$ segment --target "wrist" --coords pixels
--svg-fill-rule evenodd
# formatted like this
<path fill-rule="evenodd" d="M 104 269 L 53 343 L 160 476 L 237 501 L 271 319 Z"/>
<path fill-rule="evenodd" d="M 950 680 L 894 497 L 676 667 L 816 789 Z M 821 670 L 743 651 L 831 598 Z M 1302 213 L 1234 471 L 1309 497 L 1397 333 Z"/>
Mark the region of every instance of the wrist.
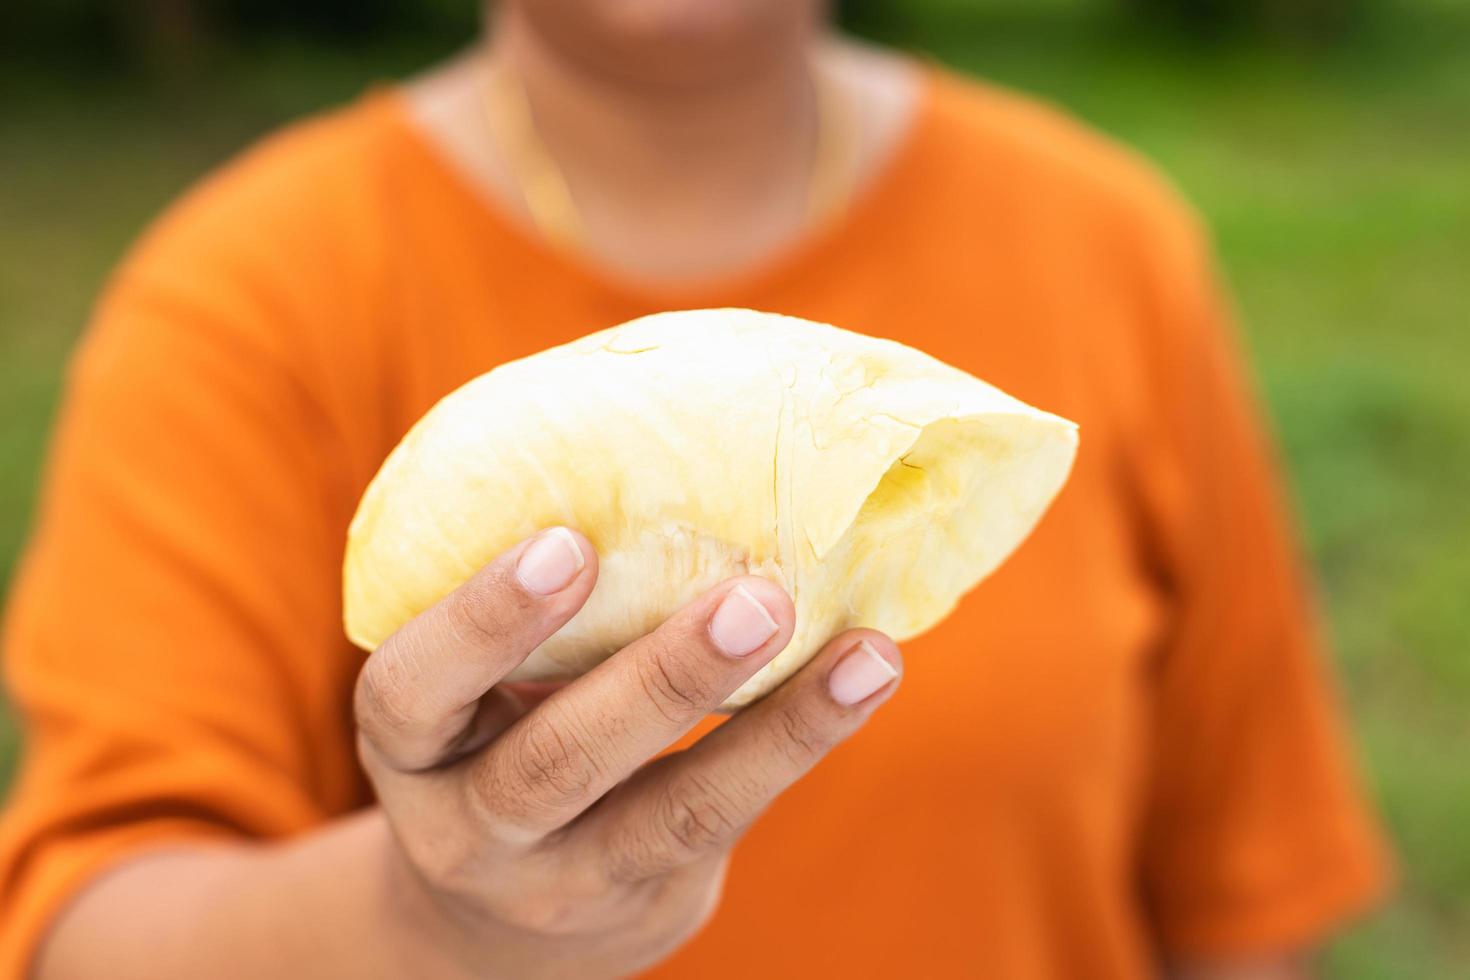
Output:
<path fill-rule="evenodd" d="M 468 940 L 471 932 L 459 922 L 460 916 L 442 901 L 408 860 L 381 811 L 374 811 L 366 861 L 372 869 L 372 895 L 376 914 L 371 918 L 382 925 L 387 965 L 391 966 L 395 976 L 413 976 L 449 980 L 484 980 L 486 973 L 472 969 Z"/>

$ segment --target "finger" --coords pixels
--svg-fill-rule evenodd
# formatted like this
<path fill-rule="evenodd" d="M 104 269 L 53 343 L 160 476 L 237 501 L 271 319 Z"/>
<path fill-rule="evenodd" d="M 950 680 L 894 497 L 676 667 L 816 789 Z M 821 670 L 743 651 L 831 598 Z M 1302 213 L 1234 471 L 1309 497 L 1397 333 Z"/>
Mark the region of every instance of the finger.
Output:
<path fill-rule="evenodd" d="M 610 879 L 625 884 L 650 879 L 729 848 L 747 826 L 779 795 L 835 747 L 858 730 L 877 707 L 894 694 L 901 676 L 902 660 L 894 641 L 873 630 L 852 630 L 836 638 L 805 668 L 766 698 L 744 711 L 685 751 L 665 758 L 643 770 L 573 833 L 590 856 L 601 860 Z"/>
<path fill-rule="evenodd" d="M 578 611 L 590 593 L 597 576 L 596 552 L 584 537 L 563 527 L 553 527 L 533 536 L 492 561 L 455 591 L 397 631 L 368 658 L 358 678 L 355 696 L 356 720 L 370 753 L 385 765 L 400 771 L 417 771 L 440 764 L 474 719 L 477 702 L 487 691 Z"/>
<path fill-rule="evenodd" d="M 690 729 L 787 645 L 794 629 L 795 612 L 790 599 L 777 584 L 751 575 L 727 581 L 681 609 L 662 625 L 546 699 L 471 764 L 466 787 L 492 829 L 513 839 L 532 839 L 565 825 L 656 753 Z"/>

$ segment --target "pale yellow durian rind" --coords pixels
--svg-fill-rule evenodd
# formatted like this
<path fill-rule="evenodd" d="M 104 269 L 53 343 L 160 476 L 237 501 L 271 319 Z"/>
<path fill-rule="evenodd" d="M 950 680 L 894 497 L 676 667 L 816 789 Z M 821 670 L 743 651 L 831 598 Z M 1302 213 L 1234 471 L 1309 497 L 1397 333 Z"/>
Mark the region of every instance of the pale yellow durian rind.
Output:
<path fill-rule="evenodd" d="M 1077 447 L 1076 427 L 910 347 L 797 319 L 745 310 L 703 310 L 649 316 L 498 367 L 447 396 L 414 426 L 371 481 L 350 527 L 344 569 L 344 613 L 348 637 L 368 650 L 459 585 L 495 555 L 542 527 L 562 523 L 585 532 L 600 554 L 600 581 L 584 609 L 517 668 L 514 679 L 574 677 L 661 622 L 683 604 L 729 576 L 753 571 L 783 583 L 797 606 L 797 629 L 786 649 L 729 698 L 731 708 L 763 695 L 810 658 L 832 633 L 861 624 L 906 639 L 934 625 L 1021 543 L 1065 481 Z"/>

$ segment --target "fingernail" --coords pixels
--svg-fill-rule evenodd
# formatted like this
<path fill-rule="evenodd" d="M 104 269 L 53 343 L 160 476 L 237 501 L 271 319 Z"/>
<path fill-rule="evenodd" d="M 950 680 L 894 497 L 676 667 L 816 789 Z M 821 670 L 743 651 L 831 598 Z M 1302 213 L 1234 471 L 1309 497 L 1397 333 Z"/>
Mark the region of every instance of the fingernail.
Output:
<path fill-rule="evenodd" d="M 585 559 L 573 535 L 564 527 L 555 527 L 545 530 L 525 548 L 518 560 L 516 567 L 517 578 L 526 589 L 538 595 L 547 596 L 560 591 L 568 586 L 585 564 Z"/>
<path fill-rule="evenodd" d="M 736 585 L 724 598 L 711 618 L 709 627 L 712 638 L 718 647 L 730 656 L 743 657 L 758 649 L 778 631 L 778 625 L 771 615 L 744 586 Z"/>
<path fill-rule="evenodd" d="M 868 641 L 863 640 L 840 660 L 830 673 L 828 679 L 830 693 L 837 702 L 849 706 L 857 704 L 874 694 L 898 676 L 898 671 L 882 657 Z"/>

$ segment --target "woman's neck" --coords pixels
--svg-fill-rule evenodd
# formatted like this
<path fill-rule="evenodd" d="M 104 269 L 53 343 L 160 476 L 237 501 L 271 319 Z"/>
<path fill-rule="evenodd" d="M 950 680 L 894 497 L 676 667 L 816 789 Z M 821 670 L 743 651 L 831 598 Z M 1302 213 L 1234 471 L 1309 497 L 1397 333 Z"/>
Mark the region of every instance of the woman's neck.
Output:
<path fill-rule="evenodd" d="M 593 233 L 600 218 L 611 220 L 634 210 L 644 223 L 677 235 L 681 223 L 697 222 L 704 228 L 724 210 L 732 217 L 767 211 L 773 203 L 793 204 L 798 217 L 816 140 L 817 119 L 812 81 L 814 37 L 806 35 L 772 39 L 759 53 L 716 77 L 682 82 L 654 81 L 562 52 L 514 13 L 517 5 L 506 5 L 493 30 L 489 53 L 499 69 L 516 73 L 525 92 L 539 137 L 563 174 Z"/>
<path fill-rule="evenodd" d="M 818 123 L 812 73 L 814 63 L 850 106 L 855 125 L 853 176 L 859 181 L 889 152 L 910 119 L 917 87 L 911 66 L 903 59 L 815 35 L 767 44 L 757 62 L 726 65 L 697 85 L 652 81 L 567 56 L 539 38 L 530 26 L 503 15 L 488 45 L 415 81 L 407 91 L 418 124 L 481 190 L 530 224 L 517 180 L 486 114 L 486 66 L 517 71 L 540 138 L 567 183 L 582 228 L 578 247 L 601 265 L 650 284 L 688 283 L 728 275 L 758 263 L 804 233 Z"/>

